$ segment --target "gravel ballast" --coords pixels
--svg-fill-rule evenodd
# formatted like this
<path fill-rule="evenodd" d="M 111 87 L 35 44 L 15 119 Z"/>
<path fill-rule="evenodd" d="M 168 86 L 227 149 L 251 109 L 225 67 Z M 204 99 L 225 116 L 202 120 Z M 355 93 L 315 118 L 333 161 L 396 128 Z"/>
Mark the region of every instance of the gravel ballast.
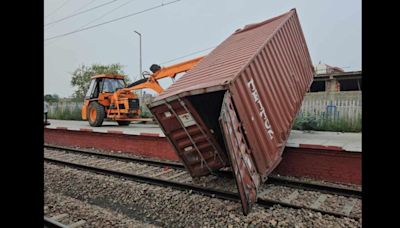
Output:
<path fill-rule="evenodd" d="M 266 209 L 256 205 L 248 216 L 243 216 L 241 207 L 239 202 L 223 200 L 200 195 L 189 192 L 184 192 L 167 188 L 150 185 L 92 173 L 62 166 L 45 163 L 45 194 L 55 194 L 69 197 L 107 210 L 143 224 L 151 224 L 164 227 L 286 227 L 361 227 L 361 221 L 348 218 L 337 218 L 306 210 L 289 209 L 276 206 Z"/>
<path fill-rule="evenodd" d="M 62 214 L 69 214 L 66 217 L 58 221 L 64 224 L 71 224 L 78 221 L 83 220 L 85 221 L 84 225 L 79 227 L 143 227 L 152 228 L 159 227 L 154 225 L 145 223 L 132 219 L 125 215 L 111 210 L 105 209 L 101 207 L 86 203 L 77 199 L 60 194 L 50 192 L 46 191 L 44 196 L 44 200 L 45 204 L 44 211 L 45 216 L 49 217 L 56 216 Z"/>

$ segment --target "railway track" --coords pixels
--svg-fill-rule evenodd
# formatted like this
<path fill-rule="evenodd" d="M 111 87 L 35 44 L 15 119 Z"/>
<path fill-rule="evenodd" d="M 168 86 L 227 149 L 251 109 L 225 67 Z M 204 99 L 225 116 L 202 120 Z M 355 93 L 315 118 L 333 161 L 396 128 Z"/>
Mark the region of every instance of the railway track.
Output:
<path fill-rule="evenodd" d="M 222 171 L 218 173 L 218 177 L 214 176 L 210 176 L 192 179 L 189 174 L 185 170 L 182 164 L 171 162 L 166 162 L 147 159 L 129 157 L 121 155 L 100 153 L 92 151 L 45 145 L 45 161 L 53 163 L 90 171 L 105 175 L 110 175 L 150 184 L 166 186 L 185 191 L 191 191 L 205 195 L 229 200 L 240 201 L 234 180 L 230 171 Z M 257 204 L 265 207 L 269 207 L 276 204 L 286 207 L 298 209 L 306 209 L 337 217 L 348 217 L 356 219 L 361 218 L 361 213 L 353 209 L 356 205 L 361 203 L 361 191 L 349 188 L 337 187 L 291 180 L 284 178 L 273 176 L 260 188 Z M 343 201 L 343 205 L 339 210 L 326 206 L 326 201 L 339 200 Z M 313 193 L 314 199 L 306 203 L 298 203 L 297 201 L 301 196 Z M 275 197 L 275 192 L 284 192 L 283 196 Z"/>
<path fill-rule="evenodd" d="M 66 213 L 62 214 L 61 214 L 51 217 L 44 216 L 44 227 L 49 228 L 77 228 L 82 226 L 87 222 L 84 220 L 80 220 L 76 222 L 70 222 L 72 221 L 65 222 L 66 219 L 68 219 L 68 214 L 64 214 Z"/>

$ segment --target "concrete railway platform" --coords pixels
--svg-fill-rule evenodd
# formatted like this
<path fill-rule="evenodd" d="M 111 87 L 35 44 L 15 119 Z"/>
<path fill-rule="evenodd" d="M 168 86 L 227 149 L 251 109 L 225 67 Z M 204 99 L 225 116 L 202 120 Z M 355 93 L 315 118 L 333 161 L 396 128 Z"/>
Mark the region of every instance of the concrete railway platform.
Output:
<path fill-rule="evenodd" d="M 317 132 L 306 132 L 293 130 L 290 135 L 283 154 L 283 158 L 278 167 L 274 170 L 274 174 L 286 176 L 304 177 L 331 182 L 340 183 L 361 185 L 361 133 Z M 128 153 L 152 158 L 176 161 L 180 161 L 179 160 L 170 144 L 158 125 L 150 124 L 132 124 L 128 126 L 119 126 L 113 122 L 105 122 L 102 127 L 90 127 L 86 121 L 76 121 L 48 120 L 52 124 L 45 127 L 44 137 L 45 143 L 50 144 L 73 147 L 90 148 L 98 149 L 108 151 Z"/>

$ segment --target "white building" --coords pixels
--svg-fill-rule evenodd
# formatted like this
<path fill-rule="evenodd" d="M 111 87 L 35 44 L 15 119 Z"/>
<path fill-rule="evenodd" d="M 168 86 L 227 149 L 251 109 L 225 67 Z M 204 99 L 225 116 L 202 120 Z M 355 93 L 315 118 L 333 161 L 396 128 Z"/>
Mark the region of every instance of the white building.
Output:
<path fill-rule="evenodd" d="M 326 64 L 320 63 L 314 67 L 316 75 L 317 74 L 328 74 L 336 72 L 344 72 L 344 70 L 338 67 L 334 67 Z"/>

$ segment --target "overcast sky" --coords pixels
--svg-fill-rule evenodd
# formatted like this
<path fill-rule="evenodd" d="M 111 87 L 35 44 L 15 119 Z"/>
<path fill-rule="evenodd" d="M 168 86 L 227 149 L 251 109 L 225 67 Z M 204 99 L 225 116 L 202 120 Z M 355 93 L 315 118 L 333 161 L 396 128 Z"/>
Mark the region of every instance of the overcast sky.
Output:
<path fill-rule="evenodd" d="M 143 70 L 149 70 L 150 65 L 154 63 L 168 65 L 209 53 L 211 49 L 173 61 L 169 61 L 182 56 L 218 45 L 237 29 L 249 24 L 259 22 L 286 12 L 293 8 L 297 10 L 313 63 L 316 64 L 320 61 L 330 65 L 342 67 L 345 71 L 361 70 L 361 0 L 323 0 L 283 0 L 182 0 L 175 3 L 163 6 L 128 18 L 52 40 L 45 41 L 44 52 L 44 82 L 45 94 L 57 94 L 63 97 L 69 97 L 74 91 L 70 84 L 71 74 L 80 64 L 90 65 L 95 63 L 102 64 L 121 63 L 124 67 L 124 71 L 132 79 L 139 75 L 139 36 L 132 31 L 137 30 L 142 34 L 143 62 Z M 44 35 L 45 39 L 81 28 L 86 25 L 90 26 L 167 3 L 174 0 L 45 0 L 45 24 L 58 20 L 81 11 L 104 4 L 106 5 L 45 27 Z M 169 79 L 162 84 L 167 87 Z M 101 16 L 114 9 L 109 15 Z"/>

